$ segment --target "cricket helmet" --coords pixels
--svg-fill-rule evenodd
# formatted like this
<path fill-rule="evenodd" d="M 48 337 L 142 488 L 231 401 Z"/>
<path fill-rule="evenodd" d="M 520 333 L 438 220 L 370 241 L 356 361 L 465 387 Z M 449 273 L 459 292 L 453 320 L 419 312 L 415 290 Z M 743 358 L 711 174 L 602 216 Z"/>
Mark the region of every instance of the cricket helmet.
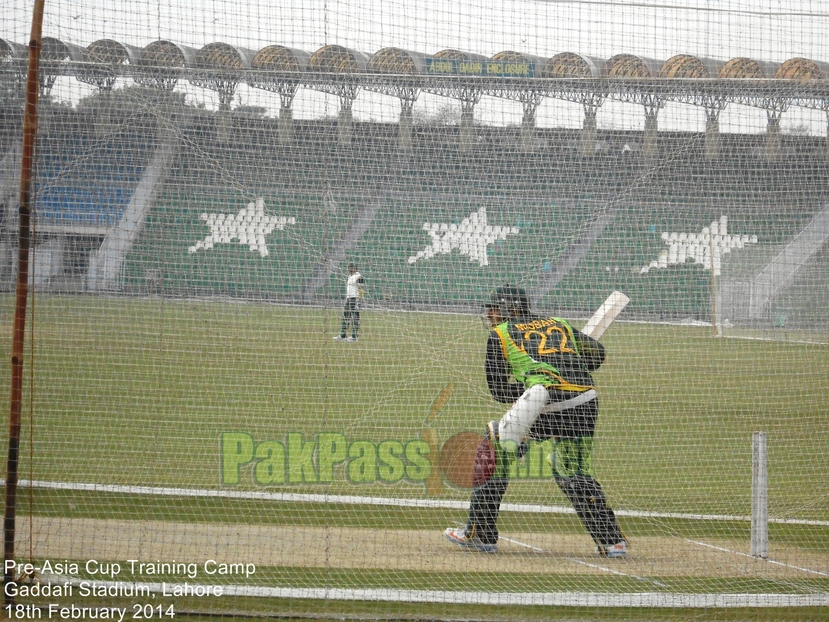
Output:
<path fill-rule="evenodd" d="M 530 301 L 524 289 L 507 284 L 497 288 L 490 293 L 490 299 L 486 306 L 498 308 L 501 316 L 506 319 L 528 314 L 530 310 Z"/>

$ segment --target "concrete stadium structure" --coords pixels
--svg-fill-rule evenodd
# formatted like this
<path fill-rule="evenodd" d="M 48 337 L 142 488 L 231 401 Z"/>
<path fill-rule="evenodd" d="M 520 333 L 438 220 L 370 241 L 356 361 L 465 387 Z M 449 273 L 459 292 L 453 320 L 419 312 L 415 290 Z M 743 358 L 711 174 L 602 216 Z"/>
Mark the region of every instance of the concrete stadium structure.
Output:
<path fill-rule="evenodd" d="M 829 67 L 824 62 L 794 57 L 778 65 L 746 58 L 720 61 L 679 54 L 663 62 L 622 53 L 604 60 L 567 52 L 544 59 L 509 50 L 488 56 L 450 49 L 428 54 L 387 47 L 371 55 L 332 44 L 311 52 L 271 44 L 257 51 L 214 42 L 198 50 L 167 41 L 154 41 L 141 49 L 105 39 L 83 47 L 45 38 L 40 93 L 47 96 L 58 76 L 70 76 L 109 93 L 121 79 L 170 95 L 181 79 L 219 93 L 219 111 L 211 112 L 184 105 L 119 112 L 56 110 L 43 118 L 39 185 L 41 252 L 40 285 L 88 290 L 247 295 L 290 301 L 328 300 L 338 297 L 331 277 L 345 258 L 381 256 L 391 265 L 411 257 L 421 242 L 412 237 L 411 250 L 394 248 L 408 234 L 398 227 L 405 221 L 416 229 L 440 216 L 447 228 L 485 206 L 495 226 L 530 231 L 556 202 L 580 214 L 567 231 L 565 248 L 510 247 L 511 239 L 499 241 L 525 257 L 518 264 L 497 248 L 502 264 L 523 275 L 538 302 L 556 294 L 575 310 L 589 309 L 593 301 L 583 295 L 561 298 L 575 275 L 585 268 L 596 283 L 618 286 L 603 271 L 614 266 L 614 245 L 629 244 L 616 231 L 626 210 L 636 210 L 637 228 L 653 215 L 681 211 L 692 229 L 695 215 L 726 205 L 747 224 L 759 221 L 754 209 L 769 212 L 786 203 L 778 218 L 794 228 L 776 241 L 777 254 L 722 289 L 733 318 L 767 318 L 788 284 L 820 257 L 828 235 L 825 215 L 826 139 L 780 136 L 780 117 L 793 105 L 829 111 Z M 233 281 L 224 265 L 205 267 L 201 254 L 188 258 L 185 251 L 205 235 L 202 228 L 216 195 L 239 207 L 260 197 L 287 210 L 319 210 L 318 222 L 305 230 L 304 247 L 270 254 L 291 276 L 276 285 L 264 272 L 245 276 L 245 286 Z M 459 263 L 439 272 L 449 295 L 435 299 L 426 272 L 420 277 L 398 265 L 386 275 L 382 305 L 391 306 L 429 305 L 462 308 L 475 296 L 475 282 L 494 277 L 478 268 L 458 281 Z M 1 182 L 4 224 L 3 281 L 12 272 L 19 110 L 5 108 Z M 411 108 L 423 92 L 461 101 L 462 115 L 458 128 L 414 127 Z M 718 134 L 718 115 L 731 103 L 764 109 L 769 119 L 765 138 Z M 361 89 L 391 95 L 400 101 L 399 124 L 355 123 L 350 109 Z M 599 131 L 595 112 L 609 99 L 642 105 L 646 117 L 644 133 Z M 706 315 L 708 282 L 685 269 L 672 307 L 639 309 L 641 313 Z M 524 114 L 519 128 L 474 127 L 473 111 L 483 95 L 521 102 Z M 535 113 L 543 98 L 563 99 L 584 107 L 582 131 L 536 128 Z M 341 103 L 337 121 L 293 121 L 291 104 L 302 88 L 336 95 Z M 704 133 L 658 133 L 658 112 L 668 102 L 690 103 L 706 110 Z M 235 91 L 242 82 L 280 97 L 279 119 L 254 119 L 230 110 Z M 0 39 L 0 76 L 9 85 L 21 84 L 27 47 Z M 154 238 L 184 250 L 178 275 L 153 266 Z M 166 217 L 186 224 L 190 241 L 170 238 Z M 647 262 L 654 247 L 630 251 L 631 266 Z M 658 290 L 665 284 L 629 279 L 626 289 Z M 747 290 L 752 302 L 742 305 Z M 616 146 L 597 151 L 597 144 Z"/>

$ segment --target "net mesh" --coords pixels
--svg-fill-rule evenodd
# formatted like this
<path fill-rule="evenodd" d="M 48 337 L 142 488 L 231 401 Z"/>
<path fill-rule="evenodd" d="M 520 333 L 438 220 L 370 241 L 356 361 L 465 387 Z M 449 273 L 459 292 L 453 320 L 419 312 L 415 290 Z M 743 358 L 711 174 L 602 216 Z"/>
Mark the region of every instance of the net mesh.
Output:
<path fill-rule="evenodd" d="M 17 583 L 18 603 L 80 607 L 149 605 L 156 617 L 175 611 L 255 613 L 272 606 L 319 612 L 318 601 L 653 607 L 817 606 L 829 599 L 829 417 L 825 373 L 829 363 L 829 224 L 827 4 L 784 2 L 775 10 L 740 0 L 719 3 L 533 2 L 268 2 L 46 1 L 40 69 L 21 472 L 15 559 L 36 566 L 39 586 L 71 584 L 75 592 L 40 597 L 24 576 Z M 510 468 L 510 484 L 500 508 L 498 553 L 491 556 L 446 540 L 443 531 L 467 523 L 476 452 L 488 425 L 510 408 L 491 397 L 483 370 L 488 331 L 478 318 L 493 288 L 507 283 L 524 288 L 538 314 L 565 317 L 579 330 L 613 290 L 623 291 L 631 301 L 602 338 L 608 357 L 593 377 L 601 400 L 592 462 L 629 545 L 625 560 L 602 558 L 552 475 L 553 438 L 537 438 Z M 31 2 L 0 0 L 0 163 L 2 318 L 10 333 L 14 314 L 22 126 Z M 361 273 L 359 327 L 345 309 L 350 263 Z M 767 433 L 767 474 L 753 460 L 753 432 Z M 767 499 L 766 540 L 753 497 Z"/>

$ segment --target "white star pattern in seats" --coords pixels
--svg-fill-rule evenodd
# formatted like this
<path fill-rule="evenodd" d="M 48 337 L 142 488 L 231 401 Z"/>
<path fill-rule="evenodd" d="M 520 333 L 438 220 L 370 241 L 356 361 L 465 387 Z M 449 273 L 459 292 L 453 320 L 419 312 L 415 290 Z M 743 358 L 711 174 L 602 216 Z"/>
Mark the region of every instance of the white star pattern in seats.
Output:
<path fill-rule="evenodd" d="M 202 213 L 199 218 L 204 221 L 210 229 L 209 235 L 188 248 L 189 253 L 195 253 L 200 249 L 208 250 L 213 248 L 215 244 L 229 244 L 235 241 L 242 245 L 248 245 L 251 252 L 258 252 L 262 258 L 269 254 L 265 239 L 274 229 L 284 230 L 287 225 L 295 225 L 297 220 L 293 217 L 280 217 L 264 215 L 264 202 L 263 198 L 258 198 L 255 203 L 251 202 L 236 214 L 210 213 Z"/>
<path fill-rule="evenodd" d="M 661 251 L 658 258 L 640 269 L 640 274 L 646 274 L 651 269 L 666 268 L 670 265 L 684 263 L 689 260 L 702 265 L 704 270 L 711 270 L 713 265 L 714 276 L 719 276 L 721 272 L 721 261 L 722 255 L 736 249 L 742 249 L 747 244 L 755 244 L 758 240 L 757 235 L 730 235 L 727 231 L 727 218 L 724 214 L 718 221 L 713 221 L 709 227 L 703 227 L 700 233 L 692 233 L 662 232 L 661 237 L 669 249 Z"/>
<path fill-rule="evenodd" d="M 477 261 L 481 267 L 488 265 L 487 248 L 498 239 L 506 239 L 506 235 L 515 235 L 519 233 L 518 227 L 496 226 L 489 225 L 487 221 L 486 208 L 481 206 L 478 211 L 472 212 L 468 218 L 464 218 L 460 224 L 440 223 L 424 223 L 422 228 L 432 237 L 432 244 L 408 259 L 408 264 L 413 264 L 420 260 L 428 259 L 438 254 L 447 254 L 456 249 L 463 255 L 468 255 L 470 261 Z"/>

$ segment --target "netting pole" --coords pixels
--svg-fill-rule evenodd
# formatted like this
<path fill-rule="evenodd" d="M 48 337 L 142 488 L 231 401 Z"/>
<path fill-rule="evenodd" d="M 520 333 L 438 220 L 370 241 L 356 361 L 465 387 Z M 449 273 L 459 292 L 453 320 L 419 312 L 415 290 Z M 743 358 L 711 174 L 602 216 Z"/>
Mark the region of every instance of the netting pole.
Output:
<path fill-rule="evenodd" d="M 767 445 L 765 432 L 755 432 L 753 436 L 752 453 L 752 493 L 751 516 L 751 547 L 750 552 L 751 556 L 764 559 L 768 558 L 768 488 L 767 465 Z"/>
<path fill-rule="evenodd" d="M 27 310 L 29 257 L 31 232 L 30 227 L 32 176 L 37 128 L 38 78 L 41 47 L 41 34 L 45 0 L 36 0 L 34 4 L 28 62 L 23 130 L 22 164 L 21 171 L 19 210 L 18 263 L 11 363 L 10 418 L 7 469 L 5 486 L 4 541 L 4 562 L 14 562 L 16 498 L 17 494 L 22 403 L 23 373 L 23 357 L 25 338 L 25 323 Z M 4 585 L 14 580 L 14 565 L 4 563 Z M 13 605 L 13 598 L 4 588 L 6 605 Z"/>
<path fill-rule="evenodd" d="M 721 327 L 717 316 L 718 312 L 717 299 L 717 287 L 714 256 L 715 252 L 714 235 L 709 233 L 710 272 L 711 308 L 713 336 L 721 336 Z"/>

